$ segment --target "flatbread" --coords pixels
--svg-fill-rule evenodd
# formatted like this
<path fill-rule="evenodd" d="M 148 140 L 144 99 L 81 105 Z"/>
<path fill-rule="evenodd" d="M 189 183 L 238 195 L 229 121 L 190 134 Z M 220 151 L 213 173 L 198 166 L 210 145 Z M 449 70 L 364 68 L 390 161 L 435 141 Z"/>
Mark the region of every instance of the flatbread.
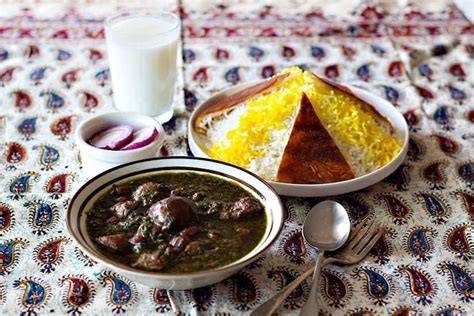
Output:
<path fill-rule="evenodd" d="M 352 179 L 354 175 L 349 165 L 332 138 L 327 131 L 316 114 L 310 101 L 307 96 L 303 94 L 300 108 L 294 123 L 279 166 L 275 180 L 279 182 L 294 183 L 329 183 Z"/>

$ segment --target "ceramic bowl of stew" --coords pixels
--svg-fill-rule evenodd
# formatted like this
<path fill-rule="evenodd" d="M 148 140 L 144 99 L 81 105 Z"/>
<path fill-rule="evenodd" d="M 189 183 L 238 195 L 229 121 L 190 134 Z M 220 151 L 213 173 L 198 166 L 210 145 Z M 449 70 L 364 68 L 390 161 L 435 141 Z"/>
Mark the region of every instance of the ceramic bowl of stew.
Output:
<path fill-rule="evenodd" d="M 278 195 L 270 185 L 253 173 L 229 164 L 204 158 L 184 157 L 146 159 L 128 163 L 110 169 L 96 176 L 83 185 L 74 195 L 69 205 L 66 216 L 66 225 L 69 233 L 85 253 L 95 260 L 139 283 L 162 289 L 192 289 L 216 283 L 228 277 L 259 258 L 276 241 L 282 230 L 284 219 L 284 207 Z"/>

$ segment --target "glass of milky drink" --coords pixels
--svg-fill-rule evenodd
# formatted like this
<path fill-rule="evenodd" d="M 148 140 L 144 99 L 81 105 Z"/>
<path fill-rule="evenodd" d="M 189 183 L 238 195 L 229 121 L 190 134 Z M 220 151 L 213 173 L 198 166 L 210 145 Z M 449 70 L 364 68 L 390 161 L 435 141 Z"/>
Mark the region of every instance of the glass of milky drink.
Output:
<path fill-rule="evenodd" d="M 143 10 L 139 10 L 122 13 L 108 18 L 105 22 L 105 33 L 113 88 L 114 100 L 116 108 L 121 111 L 131 111 L 156 117 L 162 124 L 172 118 L 173 112 L 172 108 L 177 74 L 177 49 L 180 32 L 180 19 L 174 14 L 160 11 L 156 12 Z"/>

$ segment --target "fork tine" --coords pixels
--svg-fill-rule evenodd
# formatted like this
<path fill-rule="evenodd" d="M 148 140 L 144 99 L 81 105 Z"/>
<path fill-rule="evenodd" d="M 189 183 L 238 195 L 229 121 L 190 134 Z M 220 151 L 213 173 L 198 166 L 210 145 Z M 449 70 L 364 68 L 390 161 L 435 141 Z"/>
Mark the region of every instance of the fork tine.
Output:
<path fill-rule="evenodd" d="M 353 252 L 358 253 L 358 251 L 366 245 L 376 234 L 380 228 L 379 225 L 376 224 L 372 226 L 371 227 L 366 233 L 359 241 L 357 244 L 352 247 Z"/>
<path fill-rule="evenodd" d="M 369 220 L 365 220 L 353 228 L 355 229 L 352 230 L 348 240 L 347 240 L 346 244 L 349 244 L 357 235 L 362 228 L 372 224 L 375 221 L 372 219 L 367 219 Z"/>
<path fill-rule="evenodd" d="M 362 251 L 363 250 L 370 251 L 373 246 L 380 238 L 383 234 L 384 230 L 379 227 L 376 227 L 376 230 L 372 232 L 373 233 L 367 235 L 368 237 L 366 238 L 352 250 L 359 255 Z"/>
<path fill-rule="evenodd" d="M 354 237 L 348 245 L 349 249 L 351 249 L 355 247 L 363 237 L 364 237 L 374 224 L 374 221 L 370 221 L 367 226 L 365 226 L 359 230 L 359 231 Z"/>

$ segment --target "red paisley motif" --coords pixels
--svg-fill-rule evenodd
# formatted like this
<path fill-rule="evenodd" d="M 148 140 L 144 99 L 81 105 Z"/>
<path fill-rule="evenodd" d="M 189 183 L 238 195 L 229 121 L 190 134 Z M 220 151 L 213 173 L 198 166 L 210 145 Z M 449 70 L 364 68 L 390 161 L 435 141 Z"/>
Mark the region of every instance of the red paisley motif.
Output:
<path fill-rule="evenodd" d="M 433 290 L 433 286 L 430 281 L 424 273 L 413 268 L 409 267 L 403 267 L 399 270 L 406 272 L 408 276 L 410 286 L 410 290 L 413 295 L 421 297 L 422 296 L 426 296 L 430 295 Z"/>
<path fill-rule="evenodd" d="M 441 150 L 447 154 L 454 154 L 458 152 L 459 150 L 459 144 L 455 141 L 447 137 L 440 135 L 433 135 L 437 141 L 439 146 Z"/>
<path fill-rule="evenodd" d="M 46 186 L 46 192 L 49 193 L 65 193 L 67 189 L 67 177 L 70 175 L 66 173 L 64 174 L 60 174 L 53 177 L 49 180 Z"/>
<path fill-rule="evenodd" d="M 21 145 L 17 143 L 9 143 L 11 144 L 7 144 L 7 146 L 6 161 L 9 163 L 14 164 L 22 162 L 25 159 L 26 155 L 26 149 Z"/>
<path fill-rule="evenodd" d="M 288 237 L 288 239 L 284 242 L 283 247 L 284 252 L 289 256 L 292 257 L 300 257 L 306 254 L 306 250 L 303 237 L 302 236 L 301 232 L 296 232 Z"/>
<path fill-rule="evenodd" d="M 5 206 L 0 204 L 0 237 L 1 235 L 1 234 L 9 229 L 11 224 L 11 209 Z"/>
<path fill-rule="evenodd" d="M 84 279 L 76 278 L 69 278 L 67 279 L 70 283 L 70 285 L 66 298 L 68 305 L 76 307 L 80 307 L 86 305 L 89 301 L 91 294 L 88 283 Z"/>
<path fill-rule="evenodd" d="M 24 110 L 28 108 L 32 105 L 32 100 L 30 95 L 25 92 L 21 91 L 16 91 L 12 92 L 12 94 L 14 97 L 14 105 L 17 109 L 22 110 Z"/>
<path fill-rule="evenodd" d="M 455 193 L 458 194 L 463 199 L 464 205 L 469 215 L 471 220 L 474 220 L 474 195 L 472 195 L 468 193 L 460 191 L 460 192 Z"/>
<path fill-rule="evenodd" d="M 325 70 L 325 76 L 331 79 L 335 79 L 339 77 L 339 73 L 338 66 L 336 63 L 335 65 L 331 65 L 326 67 Z"/>
<path fill-rule="evenodd" d="M 470 226 L 466 225 L 461 225 L 463 226 L 455 227 L 448 235 L 447 240 L 447 244 L 449 248 L 450 249 L 454 252 L 462 255 L 470 252 L 470 247 L 468 239 L 467 240 L 466 229 Z"/>
<path fill-rule="evenodd" d="M 403 115 L 406 121 L 410 128 L 412 128 L 417 125 L 420 121 L 419 117 L 416 112 L 415 110 L 410 110 L 406 112 Z"/>
<path fill-rule="evenodd" d="M 98 107 L 99 103 L 99 101 L 97 97 L 91 93 L 87 92 L 83 92 L 84 97 L 83 99 L 82 106 L 86 111 L 90 111 L 95 108 Z"/>
<path fill-rule="evenodd" d="M 415 86 L 416 89 L 419 95 L 426 101 L 432 100 L 434 97 L 433 93 L 429 90 L 426 88 L 418 86 Z"/>
<path fill-rule="evenodd" d="M 445 180 L 440 168 L 444 164 L 441 162 L 435 162 L 425 167 L 422 172 L 423 177 L 428 181 L 435 184 L 439 184 L 444 182 Z"/>
<path fill-rule="evenodd" d="M 330 299 L 340 301 L 346 297 L 347 293 L 347 287 L 343 280 L 338 277 L 334 274 L 327 271 L 322 271 L 322 274 L 325 279 L 325 292 L 326 294 Z"/>
<path fill-rule="evenodd" d="M 467 115 L 467 120 L 471 122 L 472 123 L 474 123 L 474 110 L 470 110 Z"/>
<path fill-rule="evenodd" d="M 388 74 L 392 77 L 402 77 L 403 75 L 403 66 L 401 62 L 399 61 L 393 61 L 389 66 L 388 70 Z"/>
<path fill-rule="evenodd" d="M 232 288 L 232 298 L 237 305 L 238 310 L 248 310 L 249 306 L 247 305 L 254 303 L 257 299 L 258 295 L 257 294 L 257 290 L 256 285 L 253 280 L 249 276 L 244 273 L 236 273 L 232 278 L 233 285 Z"/>
<path fill-rule="evenodd" d="M 91 48 L 89 50 L 89 59 L 95 63 L 96 61 L 102 59 L 103 57 L 103 55 L 99 50 Z"/>
<path fill-rule="evenodd" d="M 71 124 L 73 116 L 71 115 L 69 116 L 63 117 L 56 120 L 52 123 L 51 128 L 52 133 L 57 136 L 64 136 L 70 133 L 71 131 Z"/>
<path fill-rule="evenodd" d="M 38 250 L 37 257 L 39 262 L 43 264 L 56 262 L 59 256 L 61 242 L 65 241 L 61 238 L 48 243 L 47 243 L 42 247 Z"/>
<path fill-rule="evenodd" d="M 206 67 L 203 67 L 199 69 L 193 74 L 193 80 L 202 83 L 207 81 L 208 80 L 207 69 Z"/>

